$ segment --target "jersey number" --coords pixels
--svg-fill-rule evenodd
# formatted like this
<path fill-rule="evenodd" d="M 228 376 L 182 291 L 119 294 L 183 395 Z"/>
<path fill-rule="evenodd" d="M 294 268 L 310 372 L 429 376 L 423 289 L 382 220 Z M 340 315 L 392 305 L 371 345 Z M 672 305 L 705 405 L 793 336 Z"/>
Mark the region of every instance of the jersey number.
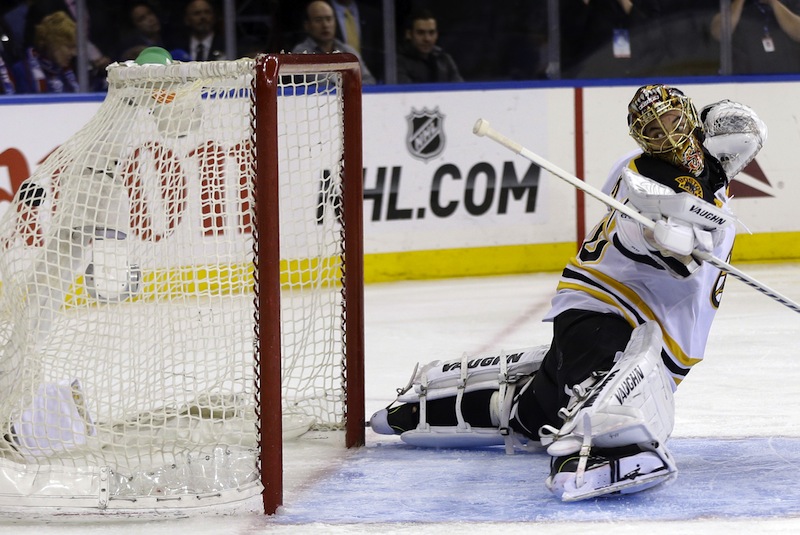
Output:
<path fill-rule="evenodd" d="M 581 262 L 586 263 L 593 263 L 599 261 L 602 257 L 605 250 L 609 243 L 605 229 L 610 219 L 607 215 L 592 231 L 589 236 L 583 243 L 578 255 Z"/>

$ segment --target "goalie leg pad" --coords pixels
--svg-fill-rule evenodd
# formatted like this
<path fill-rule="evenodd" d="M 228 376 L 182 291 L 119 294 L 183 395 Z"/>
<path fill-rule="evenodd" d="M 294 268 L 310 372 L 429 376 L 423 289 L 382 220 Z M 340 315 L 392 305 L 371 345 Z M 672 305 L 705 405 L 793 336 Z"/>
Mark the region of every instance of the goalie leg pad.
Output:
<path fill-rule="evenodd" d="M 515 448 L 526 448 L 524 441 L 515 436 L 509 425 L 509 417 L 515 392 L 529 383 L 533 375 L 539 368 L 549 346 L 539 346 L 520 350 L 470 356 L 466 356 L 459 360 L 445 361 L 435 361 L 417 370 L 407 386 L 398 390 L 399 395 L 396 401 L 405 404 L 418 404 L 418 423 L 414 429 L 403 430 L 404 426 L 392 425 L 392 419 L 402 411 L 407 412 L 408 405 L 378 411 L 370 420 L 371 427 L 378 433 L 395 434 L 400 429 L 402 441 L 414 446 L 440 448 L 477 448 L 500 445 L 505 445 L 508 452 L 512 453 Z M 464 416 L 464 396 L 479 391 L 493 391 L 490 398 L 488 410 L 493 427 L 472 427 Z M 457 425 L 437 425 L 436 414 L 428 418 L 428 402 L 454 397 L 454 415 L 449 415 L 448 420 L 455 420 Z"/>
<path fill-rule="evenodd" d="M 456 415 L 459 419 L 458 425 L 432 425 L 421 419 L 416 427 L 402 433 L 400 437 L 403 442 L 417 447 L 436 448 L 451 448 L 470 449 L 504 445 L 507 453 L 512 454 L 517 450 L 533 451 L 541 448 L 538 442 L 530 442 L 527 437 L 519 436 L 508 424 L 511 405 L 518 388 L 524 388 L 532 382 L 532 376 L 528 376 L 516 383 L 508 385 L 506 389 L 492 392 L 489 402 L 489 410 L 493 427 L 482 427 L 470 425 L 461 416 L 461 408 L 456 404 Z"/>
<path fill-rule="evenodd" d="M 587 415 L 591 422 L 590 436 L 594 445 L 603 448 L 611 448 L 650 442 L 664 443 L 670 435 L 674 425 L 674 401 L 673 396 L 674 382 L 668 374 L 661 358 L 662 337 L 659 326 L 654 322 L 648 322 L 635 329 L 626 348 L 610 371 L 587 389 L 578 386 L 574 388 L 571 404 L 561 414 L 566 422 L 558 431 L 548 427 L 542 428 L 542 439 L 549 443 L 548 451 L 551 455 L 560 456 L 575 453 L 581 448 L 585 433 L 584 422 Z"/>
<path fill-rule="evenodd" d="M 499 389 L 502 382 L 514 382 L 523 377 L 532 375 L 538 370 L 549 346 L 539 346 L 523 349 L 480 354 L 470 356 L 466 355 L 460 359 L 445 361 L 436 360 L 417 370 L 408 385 L 399 391 L 397 401 L 403 403 L 419 402 L 422 398 L 432 400 L 455 396 L 461 391 L 468 393 L 479 390 Z"/>
<path fill-rule="evenodd" d="M 655 322 L 648 322 L 634 330 L 626 348 L 610 371 L 587 388 L 578 385 L 574 388 L 571 403 L 561 414 L 565 421 L 561 429 L 543 427 L 540 434 L 549 454 L 560 461 L 554 465 L 546 486 L 563 499 L 565 494 L 571 500 L 621 492 L 642 490 L 672 477 L 678 472 L 671 455 L 665 446 L 674 426 L 673 381 L 666 371 L 661 357 L 662 337 L 660 329 Z M 629 477 L 616 477 L 612 472 L 629 468 L 638 466 Z M 578 459 L 573 466 L 563 460 L 572 458 Z M 629 448 L 635 448 L 631 454 Z"/>

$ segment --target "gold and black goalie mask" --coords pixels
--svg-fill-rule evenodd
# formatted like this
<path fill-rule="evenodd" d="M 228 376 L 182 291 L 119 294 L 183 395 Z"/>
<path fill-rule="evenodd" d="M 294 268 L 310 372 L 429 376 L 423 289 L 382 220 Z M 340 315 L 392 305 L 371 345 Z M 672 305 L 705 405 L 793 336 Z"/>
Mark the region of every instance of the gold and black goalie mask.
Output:
<path fill-rule="evenodd" d="M 635 139 L 644 152 L 684 169 L 696 176 L 703 172 L 704 164 L 701 139 L 702 135 L 702 126 L 695 108 L 690 99 L 678 89 L 663 85 L 647 85 L 638 89 L 628 107 L 628 122 L 630 135 Z"/>

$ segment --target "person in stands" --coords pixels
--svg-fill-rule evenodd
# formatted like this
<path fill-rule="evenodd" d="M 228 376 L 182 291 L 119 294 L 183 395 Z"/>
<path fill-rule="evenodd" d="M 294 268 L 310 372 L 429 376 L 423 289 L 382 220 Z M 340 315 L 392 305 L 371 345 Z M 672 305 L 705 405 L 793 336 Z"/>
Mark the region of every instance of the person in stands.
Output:
<path fill-rule="evenodd" d="M 406 40 L 399 50 L 397 60 L 397 79 L 400 84 L 415 83 L 460 82 L 464 80 L 463 79 L 455 62 L 451 56 L 436 44 L 438 39 L 438 31 L 436 19 L 431 11 L 426 9 L 421 9 L 413 12 L 408 20 L 405 35 Z"/>

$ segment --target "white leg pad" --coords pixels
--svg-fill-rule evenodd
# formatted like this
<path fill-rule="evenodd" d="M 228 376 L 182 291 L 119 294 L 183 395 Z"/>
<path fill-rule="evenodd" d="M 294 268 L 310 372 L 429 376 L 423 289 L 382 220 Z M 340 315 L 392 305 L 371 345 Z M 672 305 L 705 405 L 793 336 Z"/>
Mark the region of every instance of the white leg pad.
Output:
<path fill-rule="evenodd" d="M 463 428 L 456 426 L 426 426 L 404 432 L 401 436 L 402 441 L 413 446 L 429 448 L 446 448 L 469 449 L 481 448 L 504 445 L 505 438 L 497 428 L 477 428 L 467 425 Z"/>
<path fill-rule="evenodd" d="M 533 375 L 539 368 L 549 346 L 538 346 L 518 350 L 469 356 L 465 355 L 462 359 L 443 362 L 435 361 L 418 370 L 410 383 L 398 396 L 398 403 L 420 403 L 420 422 L 417 428 L 401 433 L 401 440 L 413 446 L 437 448 L 478 448 L 505 445 L 507 453 L 513 453 L 515 449 L 539 448 L 538 443 L 529 445 L 527 440 L 515 435 L 509 426 L 509 416 L 514 395 L 518 387 L 529 384 Z M 464 394 L 479 390 L 498 390 L 492 396 L 490 406 L 493 428 L 476 428 L 467 423 L 462 413 L 461 404 Z M 455 396 L 456 426 L 432 426 L 427 422 L 426 411 L 427 401 L 446 398 Z"/>
<path fill-rule="evenodd" d="M 523 377 L 529 376 L 538 370 L 549 346 L 538 346 L 516 350 L 487 353 L 475 355 L 466 355 L 460 359 L 444 361 L 435 360 L 417 370 L 409 385 L 402 390 L 396 401 L 402 403 L 417 403 L 423 398 L 432 400 L 455 396 L 461 391 L 467 393 L 478 390 L 499 389 L 502 382 L 514 382 Z"/>
<path fill-rule="evenodd" d="M 596 447 L 607 448 L 654 442 L 663 444 L 669 437 L 674 426 L 674 401 L 673 396 L 674 382 L 667 373 L 661 357 L 662 338 L 660 329 L 655 322 L 648 322 L 634 330 L 628 345 L 612 369 L 584 394 L 577 404 L 565 413 L 565 423 L 553 436 L 547 436 L 548 429 L 543 429 L 543 441 L 551 442 L 547 452 L 554 456 L 564 456 L 579 451 L 584 441 L 584 420 L 588 416 L 591 422 L 591 443 Z"/>
<path fill-rule="evenodd" d="M 549 455 L 561 459 L 572 457 L 578 460 L 577 470 L 553 473 L 546 485 L 566 502 L 607 494 L 639 491 L 672 478 L 678 473 L 673 457 L 665 447 L 674 425 L 673 380 L 668 374 L 661 358 L 662 338 L 659 326 L 654 322 L 648 322 L 633 331 L 630 342 L 611 370 L 587 389 L 578 386 L 573 389 L 573 399 L 568 408 L 562 412 L 565 422 L 559 430 L 545 426 L 539 432 Z M 595 449 L 623 448 L 629 446 L 638 446 L 643 451 L 639 454 L 613 459 L 605 465 L 592 460 Z M 632 465 L 630 476 L 620 476 L 618 471 L 626 469 L 627 464 Z"/>

